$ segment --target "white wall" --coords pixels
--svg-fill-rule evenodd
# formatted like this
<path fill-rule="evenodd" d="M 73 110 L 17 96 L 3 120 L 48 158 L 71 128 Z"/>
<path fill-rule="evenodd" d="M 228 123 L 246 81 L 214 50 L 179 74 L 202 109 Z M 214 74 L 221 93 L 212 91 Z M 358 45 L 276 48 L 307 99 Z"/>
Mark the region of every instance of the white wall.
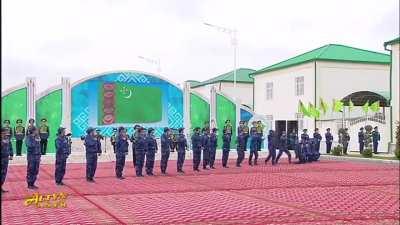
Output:
<path fill-rule="evenodd" d="M 393 121 L 392 128 L 393 128 L 392 135 L 393 141 L 395 144 L 395 135 L 396 121 L 400 121 L 400 93 L 399 95 L 400 89 L 400 64 L 400 45 L 398 42 L 397 44 L 391 46 L 392 52 L 392 98 L 391 102 L 392 110 Z"/>
<path fill-rule="evenodd" d="M 314 62 L 312 62 L 283 69 L 260 74 L 254 76 L 255 94 L 254 98 L 255 102 L 254 110 L 257 114 L 266 115 L 272 115 L 274 120 L 296 120 L 296 114 L 298 111 L 298 104 L 299 100 L 308 105 L 309 102 L 314 104 Z M 295 77 L 304 76 L 304 96 L 295 96 Z M 273 100 L 266 100 L 266 82 L 273 82 Z M 314 130 L 314 120 L 309 118 L 304 118 L 304 128 L 308 128 L 310 130 Z M 273 122 L 273 130 L 275 125 Z"/>

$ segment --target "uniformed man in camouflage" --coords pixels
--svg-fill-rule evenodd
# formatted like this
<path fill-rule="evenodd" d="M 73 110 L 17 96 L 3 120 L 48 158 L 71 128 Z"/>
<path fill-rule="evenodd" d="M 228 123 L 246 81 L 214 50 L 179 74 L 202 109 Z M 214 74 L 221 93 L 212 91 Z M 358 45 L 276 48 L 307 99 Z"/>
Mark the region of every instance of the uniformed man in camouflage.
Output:
<path fill-rule="evenodd" d="M 41 153 L 42 155 L 46 155 L 48 141 L 49 135 L 49 126 L 47 124 L 47 119 L 43 118 L 41 120 L 41 124 L 39 128 L 39 135 L 41 140 L 40 143 L 41 149 Z"/>
<path fill-rule="evenodd" d="M 16 121 L 16 125 L 14 129 L 14 136 L 16 140 L 16 154 L 17 156 L 21 156 L 22 150 L 22 146 L 25 136 L 25 127 L 24 127 L 22 119 L 17 119 Z"/>

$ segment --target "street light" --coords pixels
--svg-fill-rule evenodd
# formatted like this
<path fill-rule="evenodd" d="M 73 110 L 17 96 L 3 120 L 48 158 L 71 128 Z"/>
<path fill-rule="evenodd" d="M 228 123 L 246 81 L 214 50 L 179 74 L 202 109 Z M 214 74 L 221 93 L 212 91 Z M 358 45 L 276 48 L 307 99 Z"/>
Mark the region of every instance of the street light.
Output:
<path fill-rule="evenodd" d="M 157 74 L 160 75 L 161 73 L 161 68 L 160 59 L 155 59 L 149 58 L 142 56 L 138 56 L 138 58 L 143 60 L 146 61 L 146 62 L 154 65 L 157 66 Z"/>
<path fill-rule="evenodd" d="M 237 58 L 237 30 L 235 29 L 228 28 L 215 25 L 207 23 L 204 22 L 204 25 L 212 27 L 218 31 L 229 34 L 231 39 L 231 43 L 233 47 L 234 53 L 234 89 L 236 89 L 236 76 Z"/>

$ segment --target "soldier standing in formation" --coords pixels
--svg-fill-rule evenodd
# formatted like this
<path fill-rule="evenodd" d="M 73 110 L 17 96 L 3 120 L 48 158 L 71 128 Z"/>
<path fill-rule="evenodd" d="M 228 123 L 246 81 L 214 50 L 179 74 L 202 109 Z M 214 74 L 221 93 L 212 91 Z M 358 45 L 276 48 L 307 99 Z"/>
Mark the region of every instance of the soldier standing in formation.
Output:
<path fill-rule="evenodd" d="M 279 152 L 276 158 L 276 164 L 277 164 L 282 154 L 285 153 L 288 157 L 289 165 L 291 162 L 291 154 L 288 149 L 288 139 L 286 133 L 286 131 L 282 131 L 282 134 L 280 138 L 279 145 Z"/>
<path fill-rule="evenodd" d="M 268 147 L 269 153 L 265 161 L 265 163 L 266 165 L 271 158 L 272 164 L 273 165 L 275 165 L 276 161 L 276 153 L 277 141 L 275 136 L 276 136 L 275 132 L 272 130 L 270 130 L 268 136 L 267 135 L 268 141 Z"/>
<path fill-rule="evenodd" d="M 178 132 L 179 132 L 177 139 L 177 151 L 178 155 L 177 164 L 177 172 L 180 173 L 184 173 L 183 168 L 183 166 L 185 158 L 185 153 L 188 147 L 186 138 L 184 132 L 184 128 L 179 128 Z"/>
<path fill-rule="evenodd" d="M 345 128 L 344 131 L 344 135 L 343 133 L 342 139 L 343 151 L 344 155 L 347 155 L 347 152 L 350 139 L 350 135 L 348 133 L 348 128 Z"/>
<path fill-rule="evenodd" d="M 8 192 L 2 188 L 5 181 L 7 174 L 8 167 L 9 161 L 13 159 L 13 151 L 11 141 L 9 134 L 9 129 L 2 127 L 1 130 L 1 193 L 3 193 Z"/>
<path fill-rule="evenodd" d="M 14 129 L 14 136 L 16 140 L 16 154 L 17 156 L 21 156 L 22 151 L 22 147 L 23 141 L 25 137 L 25 128 L 23 124 L 21 123 L 23 123 L 22 119 L 17 119 L 16 122 L 16 126 Z"/>
<path fill-rule="evenodd" d="M 42 155 L 46 155 L 48 141 L 49 135 L 49 126 L 47 124 L 47 119 L 43 118 L 41 120 L 41 124 L 39 128 L 40 141 L 41 149 L 41 153 Z"/>
<path fill-rule="evenodd" d="M 116 140 L 117 132 L 117 128 L 113 128 L 113 132 L 110 138 L 110 141 L 113 148 L 113 152 L 116 153 Z"/>
<path fill-rule="evenodd" d="M 243 162 L 245 153 L 244 154 L 245 148 L 245 134 L 242 132 L 238 135 L 237 140 L 237 156 L 236 167 L 241 167 L 241 163 Z"/>
<path fill-rule="evenodd" d="M 358 143 L 359 147 L 358 148 L 360 152 L 360 154 L 362 154 L 364 150 L 365 140 L 364 127 L 361 127 L 359 132 L 358 133 Z"/>
<path fill-rule="evenodd" d="M 197 172 L 200 172 L 199 167 L 201 159 L 201 158 L 202 138 L 200 134 L 200 129 L 201 128 L 197 127 L 194 129 L 194 133 L 191 138 L 193 153 L 193 170 Z"/>
<path fill-rule="evenodd" d="M 208 131 L 206 128 L 204 128 L 202 129 L 203 133 L 202 138 L 203 158 L 203 168 L 204 170 L 208 170 L 207 166 L 209 165 L 210 152 L 209 147 L 209 143 L 210 139 Z"/>
<path fill-rule="evenodd" d="M 126 156 L 128 153 L 129 144 L 128 141 L 128 136 L 124 127 L 119 127 L 118 130 L 118 134 L 115 138 L 115 142 L 114 146 L 115 150 L 114 151 L 116 158 L 116 164 L 115 168 L 116 176 L 119 179 L 124 179 L 123 175 L 123 171 L 125 164 Z"/>
<path fill-rule="evenodd" d="M 298 158 L 296 148 L 296 146 L 298 142 L 297 134 L 296 130 L 293 129 L 291 133 L 290 133 L 288 137 L 289 141 L 289 149 L 294 150 L 295 154 L 295 158 L 297 159 Z"/>
<path fill-rule="evenodd" d="M 66 162 L 68 157 L 71 153 L 71 142 L 70 138 L 66 136 L 65 132 L 65 128 L 61 127 L 60 127 L 57 132 L 57 137 L 55 141 L 56 151 L 55 173 L 55 181 L 57 185 L 65 185 L 62 181 L 65 174 L 66 168 Z"/>
<path fill-rule="evenodd" d="M 134 128 L 134 132 L 131 137 L 130 140 L 132 144 L 132 155 L 133 167 L 136 168 L 136 153 L 135 155 L 136 149 L 135 151 L 136 143 L 137 139 L 138 141 L 139 135 L 139 130 L 140 126 L 139 125 L 135 125 Z"/>
<path fill-rule="evenodd" d="M 32 126 L 29 130 L 30 134 L 27 137 L 26 143 L 27 147 L 27 180 L 28 188 L 31 189 L 36 189 L 38 188 L 35 184 L 39 170 L 41 154 L 40 147 L 40 140 L 39 133 L 36 127 Z"/>
<path fill-rule="evenodd" d="M 35 120 L 31 118 L 31 119 L 28 120 L 28 125 L 26 131 L 26 135 L 28 135 L 32 132 L 29 131 L 34 128 L 36 128 L 35 125 Z"/>
<path fill-rule="evenodd" d="M 223 135 L 223 141 L 222 152 L 223 150 L 222 159 L 222 164 L 224 168 L 228 168 L 227 164 L 228 162 L 229 154 L 230 150 L 231 136 L 230 134 L 224 132 Z"/>
<path fill-rule="evenodd" d="M 378 154 L 378 144 L 380 140 L 380 134 L 378 130 L 378 127 L 376 126 L 375 125 L 374 130 L 372 133 L 373 144 L 373 148 L 374 154 Z"/>
<path fill-rule="evenodd" d="M 330 154 L 332 144 L 333 140 L 333 137 L 330 131 L 330 128 L 327 128 L 326 131 L 325 136 L 326 144 L 327 154 Z"/>
<path fill-rule="evenodd" d="M 88 128 L 86 132 L 87 134 L 84 139 L 84 143 L 86 150 L 86 178 L 88 182 L 94 182 L 94 177 L 97 166 L 97 162 L 98 158 L 101 154 L 101 150 L 97 139 L 95 130 L 92 128 Z"/>
<path fill-rule="evenodd" d="M 315 128 L 313 136 L 315 144 L 314 142 L 314 144 L 316 148 L 316 151 L 319 152 L 320 150 L 320 143 L 322 139 L 322 137 L 320 133 L 319 134 L 319 129 L 317 128 Z"/>
<path fill-rule="evenodd" d="M 168 127 L 164 127 L 164 132 L 161 137 L 161 172 L 162 174 L 166 174 L 167 167 L 170 154 L 171 141 L 170 130 Z"/>
<path fill-rule="evenodd" d="M 5 131 L 4 131 L 6 136 L 9 138 L 10 141 L 12 137 L 12 129 L 10 125 L 10 120 L 7 119 L 3 121 L 4 127 L 3 127 Z"/>
<path fill-rule="evenodd" d="M 209 146 L 209 164 L 211 169 L 215 169 L 214 165 L 215 161 L 216 154 L 217 142 L 217 136 L 216 131 L 217 133 L 217 128 L 213 128 L 211 133 L 209 137 L 208 148 Z"/>
<path fill-rule="evenodd" d="M 257 122 L 253 121 L 253 125 L 250 130 L 250 136 L 251 138 L 250 143 L 250 147 L 249 164 L 250 166 L 254 166 L 253 165 L 252 159 L 254 155 L 254 165 L 257 165 L 258 155 L 258 136 L 257 132 L 256 123 Z"/>
<path fill-rule="evenodd" d="M 136 172 L 136 176 L 139 177 L 143 177 L 143 176 L 142 172 L 145 160 L 145 152 L 147 148 L 147 144 L 145 130 L 143 127 L 140 127 L 139 130 L 139 135 L 137 141 L 136 139 L 135 147 L 136 161 L 136 168 L 135 166 Z"/>
<path fill-rule="evenodd" d="M 153 171 L 155 159 L 155 153 L 157 152 L 158 148 L 156 139 L 154 135 L 154 130 L 153 128 L 149 128 L 148 131 L 148 135 L 146 138 L 147 147 L 146 152 L 146 174 L 150 176 L 154 176 Z"/>

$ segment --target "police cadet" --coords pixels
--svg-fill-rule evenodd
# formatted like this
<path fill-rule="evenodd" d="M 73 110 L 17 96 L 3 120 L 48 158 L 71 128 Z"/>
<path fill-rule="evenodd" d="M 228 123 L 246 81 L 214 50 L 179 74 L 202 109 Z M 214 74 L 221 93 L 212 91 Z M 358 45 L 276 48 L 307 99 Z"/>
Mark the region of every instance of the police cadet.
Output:
<path fill-rule="evenodd" d="M 95 130 L 92 128 L 88 128 L 86 132 L 87 134 L 84 139 L 84 143 L 86 150 L 86 180 L 89 182 L 94 182 L 94 177 L 97 166 L 97 160 L 99 155 L 100 157 L 101 153 L 101 149 L 99 149 L 99 146 Z"/>
<path fill-rule="evenodd" d="M 319 129 L 317 128 L 315 128 L 313 136 L 314 139 L 315 151 L 319 152 L 320 150 L 320 143 L 322 139 L 322 137 L 320 133 L 319 134 Z"/>
<path fill-rule="evenodd" d="M 38 188 L 35 184 L 36 179 L 39 172 L 39 168 L 41 155 L 40 146 L 40 140 L 39 133 L 36 127 L 35 128 L 34 126 L 29 129 L 30 133 L 27 137 L 26 143 L 27 149 L 27 180 L 28 188 L 31 189 L 36 189 Z"/>
<path fill-rule="evenodd" d="M 228 118 L 225 122 L 224 128 L 223 129 L 223 133 L 225 133 L 231 135 L 232 135 L 232 127 L 231 123 L 229 119 Z"/>
<path fill-rule="evenodd" d="M 380 140 L 380 134 L 378 130 L 378 127 L 376 126 L 375 125 L 374 130 L 372 133 L 373 144 L 373 148 L 374 154 L 378 154 L 378 144 Z"/>
<path fill-rule="evenodd" d="M 164 128 L 164 132 L 161 136 L 161 164 L 160 162 L 161 172 L 162 174 L 166 174 L 167 167 L 170 154 L 171 139 L 170 134 L 170 129 L 167 127 Z"/>
<path fill-rule="evenodd" d="M 135 154 L 136 141 L 139 137 L 139 130 L 140 126 L 139 125 L 135 125 L 134 128 L 134 132 L 130 138 L 130 140 L 132 144 L 132 151 L 133 163 L 133 167 L 136 168 L 136 152 Z"/>
<path fill-rule="evenodd" d="M 213 128 L 211 133 L 209 137 L 208 148 L 209 146 L 209 164 L 211 169 L 215 169 L 214 165 L 215 161 L 216 154 L 217 142 L 217 128 Z"/>
<path fill-rule="evenodd" d="M 231 136 L 230 134 L 224 132 L 223 134 L 222 141 L 223 139 L 222 154 L 223 152 L 222 159 L 222 164 L 224 168 L 228 168 L 227 164 L 228 162 L 229 154 L 230 150 Z"/>
<path fill-rule="evenodd" d="M 47 119 L 43 118 L 41 120 L 41 124 L 39 128 L 39 135 L 41 140 L 40 142 L 41 150 L 41 154 L 44 155 L 45 155 L 47 150 L 47 146 L 49 135 L 49 126 L 47 124 Z"/>
<path fill-rule="evenodd" d="M 1 193 L 3 193 L 7 192 L 2 188 L 6 178 L 8 168 L 9 160 L 13 160 L 13 150 L 10 137 L 9 134 L 10 130 L 5 128 L 6 127 L 2 127 L 1 130 Z"/>
<path fill-rule="evenodd" d="M 96 129 L 95 135 L 96 137 L 98 148 L 101 153 L 101 140 L 102 140 L 105 138 L 100 134 L 101 130 L 100 129 Z"/>
<path fill-rule="evenodd" d="M 265 163 L 266 165 L 271 158 L 272 160 L 272 165 L 275 165 L 276 161 L 276 156 L 277 138 L 275 132 L 272 130 L 270 130 L 268 135 L 267 137 L 268 143 L 268 147 L 269 153 L 265 161 Z"/>
<path fill-rule="evenodd" d="M 256 123 L 257 122 L 253 121 L 253 125 L 250 130 L 250 138 L 251 136 L 250 145 L 250 149 L 249 162 L 248 162 L 250 166 L 254 166 L 253 165 L 252 159 L 254 155 L 254 165 L 257 165 L 258 155 L 258 136 L 256 128 Z"/>
<path fill-rule="evenodd" d="M 3 127 L 5 131 L 6 136 L 9 138 L 10 141 L 12 137 L 12 128 L 10 126 L 10 120 L 7 119 L 3 121 L 4 126 Z"/>
<path fill-rule="evenodd" d="M 348 133 L 348 128 L 346 128 L 345 127 L 344 132 L 342 139 L 343 151 L 344 155 L 347 155 L 347 152 L 350 139 L 350 135 Z"/>
<path fill-rule="evenodd" d="M 282 134 L 279 141 L 279 152 L 276 158 L 276 164 L 277 164 L 282 154 L 285 153 L 288 157 L 289 165 L 291 162 L 291 154 L 288 149 L 288 139 L 286 133 L 286 131 L 282 131 Z"/>
<path fill-rule="evenodd" d="M 209 134 L 207 129 L 205 128 L 203 128 L 202 131 L 203 132 L 202 136 L 202 140 L 203 158 L 203 168 L 204 170 L 208 170 L 207 166 L 209 165 L 210 153 L 209 144 L 210 138 L 210 134 Z"/>
<path fill-rule="evenodd" d="M 34 126 L 36 129 L 35 124 L 35 120 L 31 118 L 31 119 L 28 120 L 28 125 L 26 131 L 26 135 L 29 135 L 30 133 L 30 131 Z"/>
<path fill-rule="evenodd" d="M 119 127 L 118 129 L 118 133 L 115 137 L 115 145 L 114 143 L 115 148 L 114 152 L 116 157 L 116 164 L 115 168 L 116 176 L 119 179 L 125 179 L 122 174 L 125 164 L 126 156 L 128 153 L 129 144 L 128 141 L 128 136 L 124 127 Z"/>
<path fill-rule="evenodd" d="M 245 154 L 244 152 L 245 148 L 245 135 L 242 131 L 237 137 L 237 156 L 236 167 L 241 167 L 241 163 L 243 162 Z"/>
<path fill-rule="evenodd" d="M 291 150 L 295 150 L 296 147 L 295 144 L 297 137 L 297 133 L 295 129 L 293 129 L 291 133 L 288 136 L 289 144 L 288 148 Z M 296 157 L 297 159 L 297 154 Z"/>
<path fill-rule="evenodd" d="M 360 154 L 362 154 L 364 149 L 365 139 L 364 129 L 365 128 L 361 127 L 358 133 L 359 150 Z"/>
<path fill-rule="evenodd" d="M 247 126 L 245 125 L 245 121 L 240 121 L 239 124 L 239 126 L 237 130 L 237 134 L 240 135 L 238 134 L 243 133 L 245 138 L 245 152 L 247 149 L 247 142 L 249 135 L 249 131 Z M 246 127 L 247 127 L 247 131 L 246 132 Z"/>
<path fill-rule="evenodd" d="M 17 119 L 16 122 L 16 126 L 14 129 L 14 136 L 16 140 L 16 154 L 17 156 L 21 156 L 22 151 L 22 147 L 23 141 L 25 137 L 25 128 L 22 123 L 23 123 L 22 119 Z"/>
<path fill-rule="evenodd" d="M 200 134 L 200 129 L 201 128 L 197 127 L 194 129 L 194 133 L 191 138 L 193 153 L 193 170 L 199 172 L 199 167 L 201 159 L 201 158 L 202 138 Z"/>
<path fill-rule="evenodd" d="M 186 138 L 184 132 L 184 128 L 179 128 L 178 132 L 179 132 L 178 136 L 177 137 L 177 151 L 178 155 L 177 164 L 177 172 L 182 173 L 184 173 L 183 168 L 182 170 L 185 159 L 185 153 L 188 147 Z"/>
<path fill-rule="evenodd" d="M 154 134 L 154 130 L 153 128 L 149 128 L 148 131 L 148 135 L 146 138 L 146 166 L 145 164 L 146 170 L 146 174 L 150 176 L 154 176 L 153 171 L 155 159 L 155 153 L 157 152 L 158 148 L 156 139 Z"/>
<path fill-rule="evenodd" d="M 326 131 L 325 136 L 326 144 L 326 148 L 327 154 L 330 154 L 331 149 L 333 140 L 333 136 L 330 131 L 330 128 L 327 128 Z"/>
<path fill-rule="evenodd" d="M 257 124 L 256 129 L 258 138 L 257 139 L 258 142 L 257 151 L 261 151 L 261 149 L 263 138 L 263 132 L 264 126 L 261 121 L 257 121 Z"/>
<path fill-rule="evenodd" d="M 68 157 L 71 153 L 71 139 L 65 135 L 65 128 L 61 127 L 60 127 L 57 132 L 57 137 L 55 141 L 56 152 L 55 173 L 55 181 L 57 185 L 65 185 L 62 181 L 65 174 L 66 168 L 66 162 Z"/>
<path fill-rule="evenodd" d="M 110 141 L 113 148 L 113 152 L 116 153 L 116 142 L 117 130 L 118 130 L 117 128 L 113 128 L 113 132 L 110 138 Z"/>
<path fill-rule="evenodd" d="M 307 129 L 303 129 L 303 133 L 301 135 L 301 142 L 304 143 L 308 143 L 309 139 L 310 139 L 308 133 L 307 132 L 308 130 Z"/>
<path fill-rule="evenodd" d="M 142 127 L 140 127 L 139 130 L 139 134 L 137 139 L 136 140 L 135 148 L 136 160 L 136 168 L 135 166 L 136 172 L 136 176 L 139 177 L 143 177 L 143 176 L 142 172 L 145 160 L 145 152 L 147 148 L 146 136 L 145 129 Z"/>

